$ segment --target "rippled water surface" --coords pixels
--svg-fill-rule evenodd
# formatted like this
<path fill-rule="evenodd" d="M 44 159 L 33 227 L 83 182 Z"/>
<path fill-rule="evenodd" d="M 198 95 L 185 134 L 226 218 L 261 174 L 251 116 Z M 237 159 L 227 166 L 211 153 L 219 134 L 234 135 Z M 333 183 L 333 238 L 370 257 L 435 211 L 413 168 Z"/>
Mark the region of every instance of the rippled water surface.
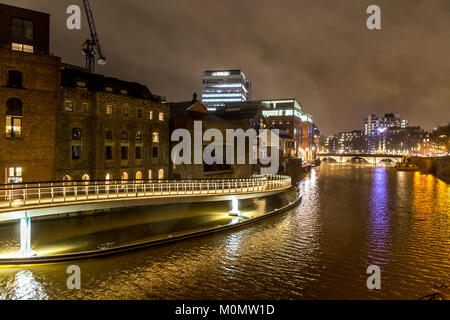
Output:
<path fill-rule="evenodd" d="M 357 165 L 324 164 L 313 172 L 298 185 L 304 197 L 301 205 L 291 211 L 239 230 L 229 231 L 161 247 L 143 250 L 127 254 L 71 263 L 0 269 L 0 298 L 9 299 L 264 299 L 416 299 L 432 292 L 433 285 L 450 284 L 450 186 L 431 175 L 409 172 L 396 172 L 392 168 Z M 35 227 L 33 242 L 43 248 L 48 241 L 59 247 L 70 244 L 78 249 L 98 247 L 99 242 L 106 246 L 112 241 L 114 245 L 127 241 L 156 236 L 167 230 L 174 232 L 187 225 L 229 223 L 224 212 L 229 209 L 224 202 L 206 205 L 196 204 L 181 208 L 174 207 L 149 209 L 145 213 L 138 211 L 118 213 L 104 217 L 75 218 L 63 221 L 41 221 L 39 228 L 47 234 L 39 236 Z M 254 216 L 257 212 L 280 207 L 284 200 L 276 197 L 268 199 L 243 202 L 243 211 Z M 71 264 L 79 264 L 82 274 L 82 290 L 69 292 L 66 287 L 66 268 Z M 366 287 L 367 267 L 374 264 L 380 266 L 382 274 L 381 290 L 370 291 Z M 147 218 L 179 211 L 189 212 L 182 223 L 170 220 L 170 229 L 162 220 L 157 228 Z M 13 231 L 7 231 L 7 226 L 0 226 L 3 235 L 1 246 L 11 248 L 17 245 Z M 74 228 L 77 232 L 85 230 L 85 236 L 76 238 Z"/>

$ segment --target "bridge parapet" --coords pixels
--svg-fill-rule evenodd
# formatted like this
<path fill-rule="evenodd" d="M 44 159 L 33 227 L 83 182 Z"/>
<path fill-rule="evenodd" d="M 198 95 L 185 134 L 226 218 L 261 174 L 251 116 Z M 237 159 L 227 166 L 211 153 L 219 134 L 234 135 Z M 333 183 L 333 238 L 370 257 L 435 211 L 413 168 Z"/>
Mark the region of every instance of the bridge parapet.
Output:
<path fill-rule="evenodd" d="M 2 214 L 10 212 L 16 212 L 48 207 L 76 205 L 83 203 L 133 199 L 152 198 L 156 197 L 173 198 L 184 196 L 214 196 L 248 194 L 257 194 L 272 191 L 284 190 L 291 187 L 291 178 L 287 176 L 272 175 L 243 179 L 199 180 L 167 181 L 149 181 L 145 180 L 133 181 L 58 182 L 0 185 L 0 194 L 3 199 L 0 203 L 0 222 L 2 218 Z"/>

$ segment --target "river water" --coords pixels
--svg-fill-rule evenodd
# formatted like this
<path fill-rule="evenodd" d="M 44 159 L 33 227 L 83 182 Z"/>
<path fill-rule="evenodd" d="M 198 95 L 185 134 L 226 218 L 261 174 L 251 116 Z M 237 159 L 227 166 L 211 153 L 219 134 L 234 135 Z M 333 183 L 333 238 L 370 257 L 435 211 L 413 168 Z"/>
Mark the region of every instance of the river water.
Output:
<path fill-rule="evenodd" d="M 303 195 L 302 203 L 292 210 L 247 227 L 159 247 L 108 257 L 67 263 L 33 266 L 0 268 L 0 299 L 416 299 L 433 292 L 433 285 L 450 285 L 450 186 L 431 175 L 411 172 L 396 172 L 392 167 L 375 167 L 368 165 L 354 165 L 325 164 L 315 169 L 297 186 Z M 228 203 L 210 203 L 160 207 L 129 210 L 108 215 L 45 221 L 39 221 L 33 228 L 33 248 L 40 253 L 60 253 L 118 245 L 141 239 L 156 238 L 167 232 L 175 234 L 183 229 L 230 223 Z M 241 201 L 241 208 L 244 214 L 251 215 L 281 207 L 287 200 L 280 196 L 267 199 Z M 9 225 L 0 226 L 0 247 L 3 252 L 17 248 L 17 228 Z M 66 284 L 66 269 L 73 263 L 81 268 L 82 290 L 68 290 Z M 378 265 L 381 271 L 381 290 L 368 290 L 366 268 L 371 265 Z M 179 213 L 183 211 L 183 219 L 176 218 Z"/>

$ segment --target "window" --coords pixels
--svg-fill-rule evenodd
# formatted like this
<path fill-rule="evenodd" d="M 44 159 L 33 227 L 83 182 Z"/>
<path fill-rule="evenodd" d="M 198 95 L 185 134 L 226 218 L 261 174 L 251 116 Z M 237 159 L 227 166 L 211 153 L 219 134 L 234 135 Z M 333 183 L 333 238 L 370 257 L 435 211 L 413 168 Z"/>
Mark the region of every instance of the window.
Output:
<path fill-rule="evenodd" d="M 22 181 L 22 167 L 9 167 L 7 171 L 8 175 L 7 176 L 7 183 L 21 183 Z"/>
<path fill-rule="evenodd" d="M 90 180 L 90 176 L 88 174 L 84 174 L 82 177 L 82 181 L 89 181 Z"/>
<path fill-rule="evenodd" d="M 128 147 L 126 146 L 122 146 L 121 149 L 121 160 L 128 160 Z"/>
<path fill-rule="evenodd" d="M 12 50 L 16 51 L 20 51 L 29 53 L 33 53 L 34 51 L 34 47 L 30 45 L 26 45 L 18 43 L 12 43 Z"/>
<path fill-rule="evenodd" d="M 81 159 L 81 146 L 72 146 L 72 158 L 73 160 L 77 160 Z"/>
<path fill-rule="evenodd" d="M 13 38 L 21 39 L 34 40 L 34 23 L 31 21 L 18 18 L 12 18 L 11 25 L 11 34 Z"/>
<path fill-rule="evenodd" d="M 153 147 L 152 152 L 152 154 L 153 158 L 157 158 L 158 156 L 158 147 Z"/>
<path fill-rule="evenodd" d="M 153 135 L 153 142 L 155 143 L 159 143 L 159 134 L 158 132 L 154 132 Z"/>
<path fill-rule="evenodd" d="M 136 159 L 138 160 L 142 159 L 142 147 L 139 146 L 135 148 L 136 150 L 135 149 L 136 153 Z"/>
<path fill-rule="evenodd" d="M 150 111 L 149 115 L 149 119 L 152 120 L 153 120 L 153 111 Z"/>
<path fill-rule="evenodd" d="M 126 172 L 122 172 L 121 176 L 121 180 L 128 180 L 128 173 Z"/>
<path fill-rule="evenodd" d="M 81 129 L 79 128 L 72 128 L 72 139 L 75 140 L 81 140 Z"/>
<path fill-rule="evenodd" d="M 128 142 L 128 133 L 125 131 L 124 130 L 121 134 L 121 140 L 125 142 Z"/>
<path fill-rule="evenodd" d="M 106 114 L 108 115 L 112 115 L 113 113 L 113 105 L 111 104 L 106 104 Z"/>
<path fill-rule="evenodd" d="M 66 100 L 64 104 L 64 110 L 69 112 L 73 112 L 73 102 L 71 101 Z"/>
<path fill-rule="evenodd" d="M 128 91 L 125 89 L 121 89 L 120 92 L 121 94 L 126 95 L 128 94 Z"/>
<path fill-rule="evenodd" d="M 76 86 L 79 88 L 85 88 L 87 87 L 87 83 L 84 81 L 76 81 Z"/>
<path fill-rule="evenodd" d="M 128 117 L 129 115 L 129 108 L 128 106 L 124 106 L 123 109 L 123 116 Z"/>
<path fill-rule="evenodd" d="M 142 108 L 138 108 L 137 111 L 137 116 L 138 118 L 142 118 L 143 116 L 143 109 Z"/>
<path fill-rule="evenodd" d="M 7 74 L 7 87 L 14 88 L 22 88 L 22 73 L 19 71 L 13 70 L 9 70 Z"/>
<path fill-rule="evenodd" d="M 107 130 L 109 131 L 106 131 L 105 136 L 105 140 L 108 141 L 113 141 L 113 132 L 111 130 Z"/>
<path fill-rule="evenodd" d="M 141 142 L 142 142 L 142 133 L 141 131 L 137 131 L 136 134 L 136 141 Z"/>
<path fill-rule="evenodd" d="M 164 179 L 164 169 L 160 169 L 158 172 L 158 179 L 160 180 Z"/>
<path fill-rule="evenodd" d="M 136 180 L 142 180 L 143 179 L 143 175 L 141 171 L 137 171 L 139 172 L 136 172 Z"/>
<path fill-rule="evenodd" d="M 106 86 L 105 89 L 106 92 L 113 92 L 113 87 L 109 86 Z"/>
<path fill-rule="evenodd" d="M 81 112 L 89 113 L 90 111 L 90 107 L 89 103 L 83 103 L 82 106 Z"/>
<path fill-rule="evenodd" d="M 6 106 L 6 137 L 10 138 L 21 137 L 22 135 L 22 101 L 16 98 L 12 98 L 7 101 Z"/>
<path fill-rule="evenodd" d="M 160 121 L 164 121 L 164 113 L 160 112 L 159 115 L 159 119 Z"/>
<path fill-rule="evenodd" d="M 108 160 L 113 160 L 113 147 L 111 146 L 106 146 L 105 149 L 105 159 Z"/>
<path fill-rule="evenodd" d="M 152 170 L 149 170 L 148 173 L 148 179 L 151 180 L 153 176 L 152 174 Z"/>

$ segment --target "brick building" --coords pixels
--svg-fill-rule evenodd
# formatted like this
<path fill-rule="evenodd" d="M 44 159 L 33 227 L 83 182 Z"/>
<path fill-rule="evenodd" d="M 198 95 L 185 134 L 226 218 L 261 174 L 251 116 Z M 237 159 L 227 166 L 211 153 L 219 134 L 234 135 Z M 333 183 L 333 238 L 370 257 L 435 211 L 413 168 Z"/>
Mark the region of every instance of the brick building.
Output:
<path fill-rule="evenodd" d="M 168 177 L 169 152 L 169 138 L 168 133 L 169 107 L 155 100 L 147 87 L 137 83 L 128 82 L 117 79 L 90 73 L 84 69 L 65 65 L 62 71 L 62 90 L 57 113 L 56 164 L 56 175 L 58 179 L 74 180 L 155 179 L 164 179 Z"/>
<path fill-rule="evenodd" d="M 0 183 L 10 183 L 64 180 L 163 179 L 168 178 L 169 160 L 168 125 L 169 109 L 143 85 L 91 73 L 81 68 L 63 65 L 60 58 L 49 55 L 49 14 L 4 5 L 0 5 L 0 114 L 3 118 L 4 134 L 0 139 Z"/>
<path fill-rule="evenodd" d="M 56 107 L 59 101 L 60 87 L 59 83 L 61 63 L 60 58 L 48 55 L 49 48 L 48 25 L 49 18 L 47 14 L 21 9 L 0 4 L 0 113 L 4 130 L 0 140 L 0 183 L 9 183 L 25 181 L 55 180 L 55 148 L 56 126 Z"/>

